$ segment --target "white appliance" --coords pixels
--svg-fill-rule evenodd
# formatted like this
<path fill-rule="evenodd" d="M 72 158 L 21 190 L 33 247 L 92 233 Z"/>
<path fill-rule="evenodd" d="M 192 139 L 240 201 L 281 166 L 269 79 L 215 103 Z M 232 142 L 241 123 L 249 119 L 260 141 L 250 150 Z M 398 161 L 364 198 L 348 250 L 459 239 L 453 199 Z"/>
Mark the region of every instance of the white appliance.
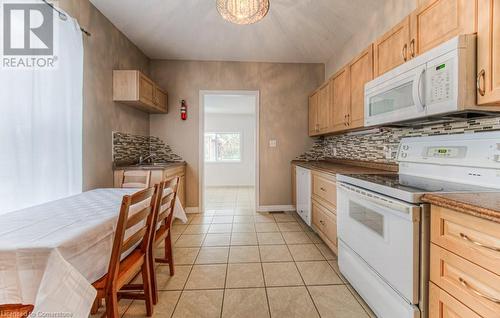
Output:
<path fill-rule="evenodd" d="M 429 205 L 422 202 L 421 198 L 425 193 L 479 192 L 500 191 L 500 132 L 486 132 L 482 133 L 455 135 L 408 138 L 402 140 L 398 151 L 399 174 L 361 175 L 337 175 L 338 191 L 337 211 L 339 254 L 339 267 L 341 271 L 379 318 L 416 318 L 427 317 L 428 295 Z"/>
<path fill-rule="evenodd" d="M 297 166 L 296 169 L 296 208 L 297 212 L 307 225 L 311 226 L 311 174 L 310 170 Z"/>
<path fill-rule="evenodd" d="M 476 104 L 476 89 L 475 85 L 476 67 L 476 35 L 461 35 L 415 58 L 369 82 L 365 86 L 365 126 L 369 126 L 402 122 L 432 116 L 454 113 L 473 108 Z"/>

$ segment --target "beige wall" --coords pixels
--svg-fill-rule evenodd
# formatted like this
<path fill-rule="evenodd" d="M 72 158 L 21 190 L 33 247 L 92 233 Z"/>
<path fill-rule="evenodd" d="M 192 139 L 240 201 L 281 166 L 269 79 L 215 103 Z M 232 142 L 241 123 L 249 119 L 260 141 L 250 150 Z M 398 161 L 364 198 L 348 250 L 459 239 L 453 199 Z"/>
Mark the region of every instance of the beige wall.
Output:
<path fill-rule="evenodd" d="M 380 36 L 389 30 L 394 26 L 401 21 L 417 7 L 417 0 L 387 0 L 384 5 L 378 11 L 374 11 L 370 19 L 366 20 L 365 27 L 362 31 L 355 35 L 344 45 L 340 47 L 334 52 L 332 52 L 332 56 L 326 64 L 326 77 L 328 78 L 359 54 Z"/>
<path fill-rule="evenodd" d="M 169 92 L 169 113 L 165 115 L 152 115 L 150 122 L 150 133 L 163 139 L 180 155 L 187 161 L 187 207 L 198 207 L 198 178 L 199 100 L 199 90 L 260 90 L 260 205 L 291 205 L 290 161 L 310 147 L 313 141 L 308 137 L 308 94 L 324 80 L 324 64 L 289 64 L 267 63 L 219 62 L 175 61 L 151 61 L 151 77 Z M 189 106 L 187 121 L 181 121 L 179 113 L 179 99 L 185 99 Z M 268 148 L 268 139 L 278 139 L 278 148 Z"/>
<path fill-rule="evenodd" d="M 112 101 L 112 69 L 139 69 L 149 74 L 149 59 L 131 42 L 103 15 L 87 0 L 60 0 L 59 5 L 72 16 L 78 20 L 81 26 L 93 34 L 89 37 L 83 35 L 84 47 L 84 75 L 83 156 L 84 190 L 100 187 L 107 187 L 112 186 L 112 131 L 119 131 L 145 135 L 149 133 L 149 115 L 124 105 L 117 104 Z"/>

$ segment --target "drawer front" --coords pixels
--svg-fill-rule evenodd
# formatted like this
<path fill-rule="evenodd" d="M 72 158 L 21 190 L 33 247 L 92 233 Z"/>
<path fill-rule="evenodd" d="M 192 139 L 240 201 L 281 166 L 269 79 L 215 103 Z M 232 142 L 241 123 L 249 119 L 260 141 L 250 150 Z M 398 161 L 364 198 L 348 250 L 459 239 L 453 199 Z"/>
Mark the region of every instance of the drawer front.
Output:
<path fill-rule="evenodd" d="M 454 253 L 459 255 L 476 264 L 487 269 L 495 274 L 500 275 L 500 224 L 444 208 L 432 206 L 431 221 L 431 241 L 436 244 Z"/>
<path fill-rule="evenodd" d="M 329 177 L 317 174 L 313 174 L 313 194 L 324 200 L 331 205 L 336 206 L 336 202 L 337 198 L 336 193 L 336 183 L 333 179 L 333 177 Z"/>
<path fill-rule="evenodd" d="M 336 222 L 335 215 L 322 206 L 313 200 L 312 205 L 312 222 L 316 227 L 320 231 L 332 242 L 334 246 L 337 246 L 337 226 Z"/>
<path fill-rule="evenodd" d="M 481 316 L 486 317 L 500 317 L 500 276 L 497 275 L 468 261 L 432 243 L 431 244 L 431 256 L 430 273 L 431 281 Z"/>
<path fill-rule="evenodd" d="M 450 295 L 441 289 L 431 282 L 429 285 L 430 294 L 429 295 L 429 318 L 482 318 L 475 313 L 470 309 L 458 301 Z"/>

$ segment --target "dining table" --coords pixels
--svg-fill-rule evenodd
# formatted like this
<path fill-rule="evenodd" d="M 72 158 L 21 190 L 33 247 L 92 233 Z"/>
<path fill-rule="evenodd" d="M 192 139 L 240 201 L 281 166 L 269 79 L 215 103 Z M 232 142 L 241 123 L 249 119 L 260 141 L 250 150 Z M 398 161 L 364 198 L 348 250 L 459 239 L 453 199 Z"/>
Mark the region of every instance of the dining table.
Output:
<path fill-rule="evenodd" d="M 64 317 L 87 318 L 97 293 L 92 284 L 107 273 L 118 218 L 123 196 L 134 193 L 140 189 L 103 188 L 89 191 L 50 202 L 0 215 L 0 304 L 29 304 L 34 305 L 33 313 L 37 315 Z M 185 222 L 187 218 L 179 199 L 176 199 L 173 217 Z"/>

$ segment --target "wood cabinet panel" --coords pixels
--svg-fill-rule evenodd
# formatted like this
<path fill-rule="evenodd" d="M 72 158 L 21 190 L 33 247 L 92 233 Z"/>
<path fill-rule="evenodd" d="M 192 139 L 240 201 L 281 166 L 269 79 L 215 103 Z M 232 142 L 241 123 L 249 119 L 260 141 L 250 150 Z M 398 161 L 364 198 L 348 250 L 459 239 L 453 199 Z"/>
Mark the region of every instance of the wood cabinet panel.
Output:
<path fill-rule="evenodd" d="M 377 77 L 407 61 L 410 57 L 409 53 L 410 31 L 410 18 L 408 17 L 401 22 L 377 40 L 374 42 L 374 76 Z"/>
<path fill-rule="evenodd" d="M 155 86 L 154 102 L 157 107 L 163 110 L 165 111 L 163 112 L 168 112 L 168 106 L 167 102 L 168 98 L 167 97 L 167 93 L 166 93 L 157 86 Z"/>
<path fill-rule="evenodd" d="M 430 290 L 429 299 L 429 317 L 432 318 L 482 318 L 453 297 L 441 289 L 431 282 L 429 285 Z"/>
<path fill-rule="evenodd" d="M 408 49 L 410 58 L 417 56 L 434 47 L 460 34 L 468 34 L 476 32 L 477 18 L 477 0 L 435 0 L 427 2 L 416 10 L 411 16 L 411 32 L 412 34 Z"/>
<path fill-rule="evenodd" d="M 432 243 L 430 255 L 431 259 L 430 270 L 430 275 L 431 281 L 445 291 L 449 293 L 462 303 L 483 317 L 499 317 L 500 309 L 500 304 L 496 300 L 500 301 L 500 276 L 499 276 L 456 255 Z"/>
<path fill-rule="evenodd" d="M 350 104 L 351 102 L 350 111 L 350 128 L 359 128 L 364 126 L 364 120 L 365 110 L 364 106 L 365 88 L 365 84 L 373 79 L 373 45 L 370 45 L 368 49 L 367 49 L 350 63 L 349 67 L 350 77 Z"/>
<path fill-rule="evenodd" d="M 500 252 L 493 249 L 500 249 L 500 225 L 496 223 L 458 212 L 449 209 L 433 206 L 431 216 L 431 241 L 436 244 L 458 255 L 463 257 L 476 264 L 489 270 L 500 276 Z"/>
<path fill-rule="evenodd" d="M 320 93 L 316 92 L 314 94 L 309 97 L 309 135 L 312 136 L 319 134 L 318 114 L 319 98 L 319 94 Z"/>
<path fill-rule="evenodd" d="M 152 81 L 141 73 L 139 73 L 139 100 L 146 104 L 150 104 L 154 105 L 155 85 Z"/>
<path fill-rule="evenodd" d="M 318 103 L 317 118 L 319 133 L 324 133 L 328 131 L 330 124 L 329 120 L 330 104 L 329 106 L 330 100 L 330 87 L 327 83 L 319 90 Z"/>
<path fill-rule="evenodd" d="M 332 79 L 333 92 L 332 92 L 331 97 L 330 108 L 331 106 L 330 115 L 331 131 L 335 132 L 345 130 L 349 128 L 350 106 L 350 85 L 349 68 L 347 67 L 337 73 Z"/>
<path fill-rule="evenodd" d="M 336 253 L 338 253 L 337 244 L 337 231 L 336 216 L 316 201 L 314 199 L 312 202 L 312 223 L 320 236 L 329 247 Z"/>
<path fill-rule="evenodd" d="M 336 182 L 330 177 L 320 174 L 314 172 L 312 175 L 312 192 L 313 196 L 316 196 L 325 201 L 330 205 L 334 207 L 336 206 L 337 202 L 336 186 Z"/>
<path fill-rule="evenodd" d="M 478 98 L 478 104 L 483 105 L 500 105 L 500 0 L 479 0 L 478 7 Z"/>

